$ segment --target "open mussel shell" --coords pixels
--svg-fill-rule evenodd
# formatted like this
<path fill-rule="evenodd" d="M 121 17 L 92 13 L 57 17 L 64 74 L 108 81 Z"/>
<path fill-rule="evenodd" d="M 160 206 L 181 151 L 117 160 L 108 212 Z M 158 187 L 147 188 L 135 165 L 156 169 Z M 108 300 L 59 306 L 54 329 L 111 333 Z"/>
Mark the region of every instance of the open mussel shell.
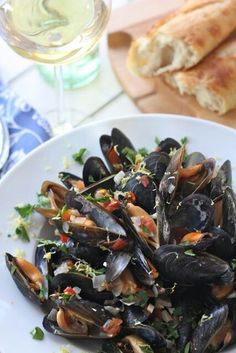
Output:
<path fill-rule="evenodd" d="M 220 333 L 220 331 L 224 326 L 226 322 L 228 316 L 229 310 L 227 304 L 223 304 L 216 306 L 206 314 L 203 315 L 200 321 L 194 331 L 191 342 L 191 353 L 201 353 L 205 352 L 207 348 L 211 345 L 212 340 Z"/>
<path fill-rule="evenodd" d="M 123 338 L 123 339 L 119 344 L 119 348 L 121 349 L 122 353 L 141 353 L 145 352 L 154 353 L 154 352 L 150 345 L 144 340 L 138 336 L 134 335 L 129 335 Z"/>
<path fill-rule="evenodd" d="M 117 219 L 108 212 L 98 204 L 87 200 L 81 195 L 77 194 L 74 192 L 69 192 L 66 197 L 65 202 L 68 207 L 76 209 L 82 214 L 87 216 L 96 223 L 97 227 L 103 228 L 110 232 L 118 234 L 121 236 L 126 236 L 126 233 L 123 227 L 118 223 Z"/>
<path fill-rule="evenodd" d="M 160 182 L 159 189 L 160 193 L 162 196 L 165 203 L 170 204 L 173 200 L 175 196 L 177 190 L 179 179 L 179 171 L 181 168 L 185 153 L 185 148 L 184 146 L 180 148 L 176 151 L 176 152 L 172 157 L 166 170 Z"/>
<path fill-rule="evenodd" d="M 183 167 L 185 168 L 189 167 L 194 166 L 201 163 L 202 162 L 206 159 L 204 155 L 202 153 L 198 152 L 193 152 L 190 154 L 188 154 L 183 162 Z"/>
<path fill-rule="evenodd" d="M 63 172 L 63 171 L 58 174 L 58 177 L 61 181 L 66 187 L 66 188 L 70 189 L 72 188 L 76 188 L 77 186 L 78 181 L 84 182 L 82 181 L 84 180 L 80 177 L 76 175 L 72 174 L 68 172 Z"/>
<path fill-rule="evenodd" d="M 108 248 L 113 246 L 114 242 L 121 238 L 126 240 L 128 244 L 133 242 L 126 236 L 122 236 L 118 233 L 115 233 L 106 228 L 94 227 L 89 227 L 81 225 L 74 223 L 67 223 L 67 229 L 65 229 L 64 223 L 60 220 L 52 220 L 52 224 L 54 224 L 59 232 L 66 234 L 70 238 L 76 243 L 80 243 L 84 245 L 88 245 L 91 247 L 103 247 Z"/>
<path fill-rule="evenodd" d="M 139 337 L 152 347 L 155 351 L 157 351 L 162 348 L 166 347 L 167 343 L 164 337 L 153 327 L 148 325 L 142 324 L 138 324 L 133 326 L 127 327 L 124 328 L 124 333 L 130 335 Z"/>
<path fill-rule="evenodd" d="M 111 175 L 103 161 L 98 157 L 91 157 L 86 160 L 86 161 L 83 168 L 83 180 L 86 187 L 107 177 Z"/>
<path fill-rule="evenodd" d="M 183 199 L 179 205 L 176 212 L 173 215 L 170 222 L 171 232 L 171 241 L 179 242 L 182 237 L 183 236 L 188 233 L 196 231 L 199 231 L 203 232 L 208 231 L 213 222 L 214 210 L 213 204 L 211 199 L 206 196 L 202 194 L 192 194 Z"/>
<path fill-rule="evenodd" d="M 114 337 L 120 332 L 121 328 L 122 320 L 115 318 L 99 304 L 85 300 L 74 298 L 68 301 L 57 301 L 57 309 L 54 309 L 44 318 L 43 323 L 44 328 L 49 332 L 57 335 L 69 338 L 94 338 L 101 339 Z"/>
<path fill-rule="evenodd" d="M 107 135 L 102 135 L 100 138 L 100 146 L 105 159 L 112 173 L 118 172 L 123 169 L 126 170 L 130 167 L 130 162 L 122 151 L 126 148 L 131 149 L 135 152 L 135 149 L 133 145 L 126 135 L 117 128 L 112 128 L 111 136 Z"/>
<path fill-rule="evenodd" d="M 18 288 L 25 297 L 31 301 L 40 305 L 44 303 L 46 299 L 44 295 L 47 295 L 47 288 L 44 287 L 45 283 L 44 278 L 41 272 L 32 264 L 23 258 L 15 257 L 8 253 L 5 254 L 5 259 L 7 267 L 10 272 L 13 279 Z"/>
<path fill-rule="evenodd" d="M 68 192 L 68 189 L 57 183 L 49 181 L 44 181 L 41 187 L 41 192 L 43 195 L 48 197 L 51 204 L 51 208 L 58 210 L 63 208 L 63 207 L 65 203 L 65 198 Z"/>
<path fill-rule="evenodd" d="M 212 285 L 210 284 L 226 285 L 232 283 L 234 279 L 234 275 L 228 263 L 219 258 L 205 252 L 198 253 L 188 252 L 188 248 L 176 245 L 164 245 L 154 252 L 153 262 L 160 274 L 161 278 L 165 281 L 179 284 L 183 286 L 194 285 Z"/>

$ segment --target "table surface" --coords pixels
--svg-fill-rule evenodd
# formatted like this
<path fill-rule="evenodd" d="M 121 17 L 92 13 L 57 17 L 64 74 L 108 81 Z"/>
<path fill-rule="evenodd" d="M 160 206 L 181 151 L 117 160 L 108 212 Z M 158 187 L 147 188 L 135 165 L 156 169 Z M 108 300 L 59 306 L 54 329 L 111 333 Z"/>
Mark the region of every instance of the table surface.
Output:
<path fill-rule="evenodd" d="M 70 107 L 79 111 L 83 114 L 84 118 L 83 122 L 87 122 L 96 120 L 107 119 L 124 115 L 139 113 L 139 111 L 134 104 L 126 95 L 113 73 L 108 56 L 107 47 L 106 36 L 105 34 L 100 44 L 101 68 L 100 73 L 94 81 L 85 87 L 76 90 L 66 91 L 65 96 L 65 104 Z M 22 97 L 36 109 L 40 113 L 43 115 L 48 111 L 54 110 L 56 98 L 54 88 L 45 82 L 39 74 L 35 64 L 31 61 L 21 57 L 11 50 L 4 41 L 0 38 L 0 50 L 1 54 L 0 65 L 0 78 L 6 83 L 10 84 L 14 91 Z M 136 0 L 113 0 L 113 11 L 119 7 Z"/>

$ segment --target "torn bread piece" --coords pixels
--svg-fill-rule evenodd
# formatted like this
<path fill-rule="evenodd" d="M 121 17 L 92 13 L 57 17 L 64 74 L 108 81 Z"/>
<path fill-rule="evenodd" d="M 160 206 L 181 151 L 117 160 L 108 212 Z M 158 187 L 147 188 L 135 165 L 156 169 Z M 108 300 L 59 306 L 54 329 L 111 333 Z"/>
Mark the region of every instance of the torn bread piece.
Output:
<path fill-rule="evenodd" d="M 201 106 L 217 112 L 220 114 L 224 114 L 228 111 L 236 107 L 236 32 L 217 49 L 196 66 L 186 71 L 179 71 L 171 73 L 165 73 L 163 76 L 166 82 L 179 90 L 180 94 L 194 95 Z"/>
<path fill-rule="evenodd" d="M 146 77 L 154 76 L 168 71 L 172 71 L 184 68 L 189 68 L 195 65 L 199 62 L 231 34 L 236 28 L 236 0 L 188 0 L 185 5 L 174 13 L 160 20 L 147 35 L 141 37 L 133 42 L 129 51 L 128 60 L 128 66 L 130 70 L 139 75 Z"/>

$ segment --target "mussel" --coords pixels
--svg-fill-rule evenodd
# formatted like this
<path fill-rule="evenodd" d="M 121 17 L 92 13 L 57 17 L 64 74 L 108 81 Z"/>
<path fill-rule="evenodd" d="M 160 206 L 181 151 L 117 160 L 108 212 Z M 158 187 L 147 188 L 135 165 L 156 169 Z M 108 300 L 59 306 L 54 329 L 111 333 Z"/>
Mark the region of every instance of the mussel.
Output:
<path fill-rule="evenodd" d="M 44 318 L 43 323 L 44 328 L 49 332 L 57 335 L 69 338 L 94 338 L 101 339 L 114 337 L 118 335 L 122 327 L 122 320 L 113 316 L 100 305 L 96 303 L 85 300 L 74 298 L 67 301 L 57 300 L 57 309 L 54 309 Z"/>

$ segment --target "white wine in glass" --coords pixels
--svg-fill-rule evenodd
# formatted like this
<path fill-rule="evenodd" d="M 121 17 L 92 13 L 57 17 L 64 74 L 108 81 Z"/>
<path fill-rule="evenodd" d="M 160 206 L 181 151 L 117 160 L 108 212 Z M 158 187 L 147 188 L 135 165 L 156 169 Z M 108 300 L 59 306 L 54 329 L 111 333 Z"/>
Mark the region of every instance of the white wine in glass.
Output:
<path fill-rule="evenodd" d="M 43 63 L 55 64 L 57 80 L 60 101 L 58 115 L 57 128 L 64 130 L 63 125 L 67 123 L 64 118 L 63 105 L 63 84 L 61 74 L 60 65 L 84 57 L 97 44 L 105 28 L 109 18 L 111 4 L 111 0 L 4 0 L 0 0 L 0 33 L 4 40 L 20 55 L 38 62 Z"/>

